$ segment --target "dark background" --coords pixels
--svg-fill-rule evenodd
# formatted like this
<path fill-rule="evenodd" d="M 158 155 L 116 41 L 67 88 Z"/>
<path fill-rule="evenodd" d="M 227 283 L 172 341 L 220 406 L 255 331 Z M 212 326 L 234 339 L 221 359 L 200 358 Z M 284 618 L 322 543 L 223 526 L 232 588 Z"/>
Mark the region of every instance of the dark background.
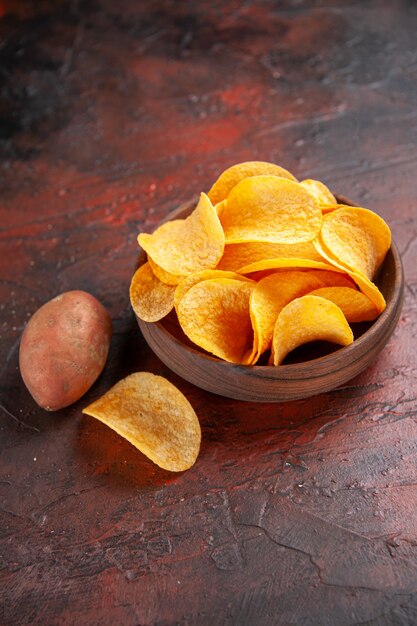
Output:
<path fill-rule="evenodd" d="M 417 4 L 411 0 L 177 2 L 120 0 L 0 2 L 0 303 L 1 312 L 0 507 L 0 624 L 205 624 L 343 626 L 415 625 L 417 621 L 417 422 L 416 418 L 417 160 Z M 257 159 L 276 161 L 300 177 L 320 178 L 334 190 L 381 214 L 389 223 L 403 257 L 407 281 L 406 299 L 400 325 L 375 365 L 340 389 L 308 400 L 278 405 L 249 404 L 221 398 L 197 389 L 169 372 L 144 343 L 131 312 L 127 289 L 137 260 L 136 232 L 152 229 L 169 210 L 210 186 L 222 169 L 236 162 Z M 18 369 L 18 339 L 30 315 L 45 301 L 68 289 L 85 289 L 99 298 L 112 314 L 114 335 L 106 371 L 82 401 L 53 415 L 37 408 L 22 384 Z M 165 375 L 187 395 L 199 416 L 203 432 L 202 450 L 195 467 L 175 476 L 156 467 L 120 437 L 80 410 L 123 376 L 139 369 Z"/>

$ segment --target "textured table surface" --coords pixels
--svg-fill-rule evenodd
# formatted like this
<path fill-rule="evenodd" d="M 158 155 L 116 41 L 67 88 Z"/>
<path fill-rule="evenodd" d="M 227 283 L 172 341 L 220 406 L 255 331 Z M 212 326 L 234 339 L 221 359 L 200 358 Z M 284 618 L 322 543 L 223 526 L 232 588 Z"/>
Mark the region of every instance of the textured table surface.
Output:
<path fill-rule="evenodd" d="M 4 0 L 0 5 L 0 291 L 1 295 L 0 526 L 0 624 L 142 624 L 366 626 L 416 625 L 417 621 L 417 424 L 416 416 L 417 165 L 417 9 L 414 1 L 357 0 L 188 2 L 119 0 L 53 1 Z M 250 404 L 221 398 L 200 390 L 169 372 L 144 343 L 129 307 L 128 286 L 137 258 L 136 232 L 150 229 L 178 204 L 209 188 L 219 171 L 236 162 L 257 159 L 276 161 L 302 177 L 320 178 L 335 190 L 378 212 L 388 221 L 403 257 L 407 282 L 405 305 L 397 330 L 375 365 L 343 387 L 312 399 L 284 404 Z M 82 401 L 53 415 L 38 408 L 22 384 L 18 369 L 19 335 L 32 312 L 53 296 L 69 289 L 85 289 L 99 298 L 112 314 L 114 335 L 106 371 Z M 81 414 L 82 407 L 125 375 L 142 369 L 165 375 L 187 395 L 199 415 L 203 433 L 202 453 L 193 469 L 175 476 L 154 466 L 134 448 L 97 421 Z"/>

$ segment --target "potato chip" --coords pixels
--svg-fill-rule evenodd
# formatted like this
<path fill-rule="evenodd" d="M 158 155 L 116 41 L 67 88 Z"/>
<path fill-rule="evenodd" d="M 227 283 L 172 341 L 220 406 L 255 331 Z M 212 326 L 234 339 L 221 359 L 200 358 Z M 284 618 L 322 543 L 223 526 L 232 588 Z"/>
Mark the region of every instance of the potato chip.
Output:
<path fill-rule="evenodd" d="M 321 280 L 309 272 L 295 271 L 284 271 L 267 276 L 256 284 L 250 296 L 250 313 L 254 334 L 254 345 L 253 352 L 248 360 L 252 364 L 256 363 L 261 354 L 271 347 L 275 324 L 279 313 L 292 300 L 325 285 Z"/>
<path fill-rule="evenodd" d="M 139 244 L 148 254 L 156 264 L 171 274 L 184 276 L 200 270 L 215 268 L 223 253 L 225 241 L 223 231 L 215 209 L 207 196 L 202 192 L 197 206 L 190 216 L 183 220 L 175 220 L 162 224 L 153 234 L 141 233 L 138 238 Z"/>
<path fill-rule="evenodd" d="M 322 222 L 322 214 L 313 197 L 299 184 L 290 180 L 269 175 L 263 175 L 244 179 L 233 188 L 221 213 L 221 222 L 224 230 L 226 243 L 236 243 L 252 241 L 261 241 L 277 243 L 294 244 L 313 240 L 319 232 Z"/>
<path fill-rule="evenodd" d="M 333 206 L 337 204 L 337 200 L 325 184 L 320 181 L 312 179 L 306 179 L 300 182 L 300 183 L 315 199 L 319 207 L 321 208 L 329 206 Z"/>
<path fill-rule="evenodd" d="M 371 300 L 365 295 L 358 290 L 347 287 L 334 286 L 332 287 L 326 287 L 311 291 L 310 295 L 315 295 L 330 300 L 340 308 L 349 323 L 368 321 L 372 321 L 378 317 L 379 311 Z"/>
<path fill-rule="evenodd" d="M 230 167 L 223 172 L 214 184 L 208 193 L 208 195 L 213 204 L 216 204 L 227 198 L 231 190 L 242 180 L 248 177 L 263 175 L 274 175 L 292 180 L 296 180 L 294 176 L 287 170 L 273 163 L 258 161 L 251 161 L 237 164 Z"/>
<path fill-rule="evenodd" d="M 101 397 L 83 410 L 84 413 L 94 417 L 104 423 L 130 442 L 157 465 L 169 471 L 178 472 L 188 469 L 195 463 L 200 449 L 201 431 L 198 419 L 189 401 L 174 385 L 164 378 L 147 372 L 135 373 L 120 381 Z"/>
<path fill-rule="evenodd" d="M 329 300 L 314 295 L 306 295 L 294 300 L 284 307 L 278 316 L 274 331 L 272 356 L 274 365 L 279 365 L 291 351 L 303 344 L 318 340 L 322 340 L 346 346 L 353 342 L 354 337 L 345 317 L 339 307 Z"/>
<path fill-rule="evenodd" d="M 386 303 L 384 297 L 376 285 L 365 276 L 359 273 L 345 267 L 326 249 L 319 237 L 314 240 L 314 244 L 317 250 L 322 256 L 325 259 L 336 268 L 345 272 L 347 272 L 357 285 L 362 292 L 374 303 L 380 314 L 386 307 Z"/>
<path fill-rule="evenodd" d="M 310 268 L 315 269 L 330 270 L 341 273 L 346 273 L 346 269 L 339 269 L 323 260 L 321 261 L 316 261 L 308 259 L 290 258 L 276 258 L 272 259 L 267 259 L 256 262 L 240 268 L 235 272 L 246 275 L 257 272 L 268 270 L 297 268 L 306 269 Z"/>
<path fill-rule="evenodd" d="M 250 279 L 234 272 L 217 270 L 203 270 L 183 278 L 176 288 L 174 295 L 174 306 L 177 311 L 179 303 L 182 298 L 193 286 L 202 281 L 217 278 L 226 278 L 238 280 L 243 280 L 252 282 Z"/>
<path fill-rule="evenodd" d="M 216 356 L 233 363 L 241 363 L 246 353 L 252 349 L 253 335 L 249 312 L 249 299 L 254 283 L 247 281 L 242 281 L 224 278 L 201 281 L 192 287 L 181 299 L 178 306 L 177 313 L 179 322 L 185 334 L 197 345 Z"/>
<path fill-rule="evenodd" d="M 148 254 L 148 261 L 151 268 L 156 277 L 161 281 L 169 285 L 177 285 L 184 277 L 180 275 L 175 275 L 168 272 L 155 263 L 152 258 Z"/>
<path fill-rule="evenodd" d="M 338 261 L 353 271 L 361 273 L 371 281 L 380 266 L 391 244 L 391 236 L 390 229 L 381 217 L 370 210 L 358 207 L 345 207 L 324 216 L 320 237 L 323 244 Z"/>
<path fill-rule="evenodd" d="M 166 316 L 172 310 L 174 303 L 174 298 L 175 286 L 169 285 L 160 281 L 153 272 L 148 261 L 135 272 L 130 287 L 130 299 L 132 307 L 136 315 L 141 319 L 147 322 L 154 322 L 159 320 Z"/>
<path fill-rule="evenodd" d="M 267 259 L 278 258 L 289 258 L 308 259 L 318 261 L 322 261 L 322 257 L 316 250 L 312 242 L 307 242 L 295 244 L 281 244 L 280 243 L 258 242 L 250 242 L 227 244 L 222 257 L 216 269 L 235 271 L 252 263 Z"/>

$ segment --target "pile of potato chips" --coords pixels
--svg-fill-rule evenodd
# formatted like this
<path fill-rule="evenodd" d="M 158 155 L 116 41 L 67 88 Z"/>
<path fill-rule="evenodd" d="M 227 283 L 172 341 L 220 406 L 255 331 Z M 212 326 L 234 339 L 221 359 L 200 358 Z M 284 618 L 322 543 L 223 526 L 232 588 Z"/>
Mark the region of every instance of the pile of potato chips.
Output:
<path fill-rule="evenodd" d="M 253 366 L 264 355 L 263 361 L 278 367 L 292 350 L 305 343 L 323 339 L 346 347 L 354 340 L 350 323 L 375 320 L 385 307 L 385 300 L 373 280 L 391 244 L 390 229 L 380 216 L 368 209 L 340 204 L 324 184 L 314 180 L 297 181 L 291 173 L 277 165 L 264 162 L 247 162 L 232 166 L 221 174 L 208 193 L 202 193 L 198 204 L 188 217 L 164 223 L 152 234 L 141 233 L 137 240 L 149 259 L 133 275 L 130 291 L 132 307 L 139 318 L 148 322 L 159 321 L 174 309 L 183 332 L 196 346 L 228 362 Z"/>

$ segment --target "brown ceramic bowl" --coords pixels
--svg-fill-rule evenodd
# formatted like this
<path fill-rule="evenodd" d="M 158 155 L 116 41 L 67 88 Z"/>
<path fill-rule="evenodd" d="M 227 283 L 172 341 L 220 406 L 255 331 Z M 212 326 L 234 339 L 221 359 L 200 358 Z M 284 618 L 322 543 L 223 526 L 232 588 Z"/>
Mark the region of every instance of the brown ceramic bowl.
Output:
<path fill-rule="evenodd" d="M 181 377 L 210 392 L 234 399 L 259 402 L 281 402 L 305 398 L 331 390 L 345 383 L 365 369 L 377 356 L 387 342 L 396 327 L 401 311 L 404 292 L 404 280 L 401 259 L 397 248 L 393 242 L 375 281 L 387 301 L 387 307 L 375 322 L 353 325 L 355 341 L 347 347 L 339 347 L 319 342 L 302 346 L 290 355 L 292 362 L 277 367 L 264 365 L 248 366 L 231 364 L 208 354 L 192 344 L 181 331 L 174 312 L 158 323 L 150 323 L 137 319 L 138 323 L 145 339 L 154 352 L 167 366 Z M 182 206 L 168 216 L 166 220 L 186 217 L 194 208 L 196 200 Z M 342 196 L 337 196 L 338 202 L 353 205 L 351 201 Z M 141 263 L 146 259 L 142 254 Z"/>

